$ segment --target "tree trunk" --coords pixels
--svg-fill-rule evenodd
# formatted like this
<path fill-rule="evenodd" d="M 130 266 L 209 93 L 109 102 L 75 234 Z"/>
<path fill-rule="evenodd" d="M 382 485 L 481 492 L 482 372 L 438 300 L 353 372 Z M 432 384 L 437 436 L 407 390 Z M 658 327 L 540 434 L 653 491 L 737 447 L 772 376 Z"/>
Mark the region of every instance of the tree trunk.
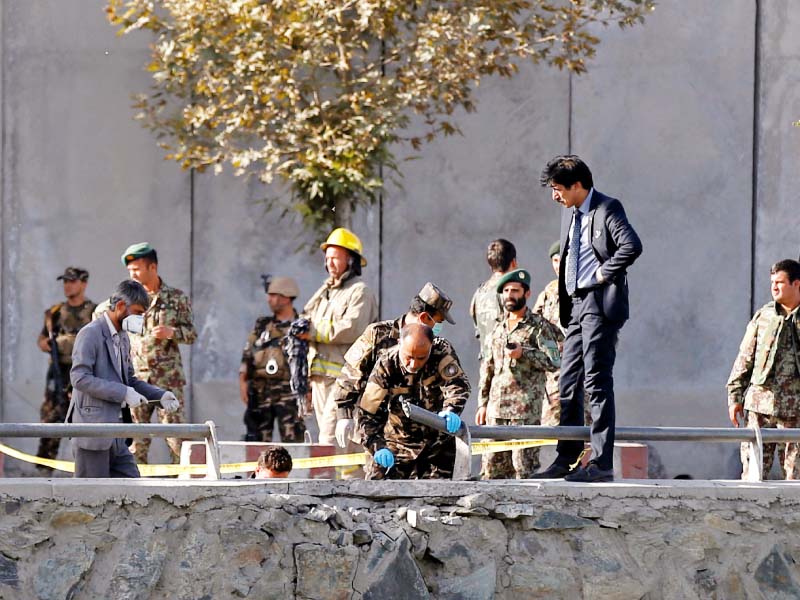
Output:
<path fill-rule="evenodd" d="M 335 201 L 334 222 L 335 227 L 343 227 L 348 229 L 352 229 L 353 204 L 351 199 L 347 198 L 339 198 Z"/>

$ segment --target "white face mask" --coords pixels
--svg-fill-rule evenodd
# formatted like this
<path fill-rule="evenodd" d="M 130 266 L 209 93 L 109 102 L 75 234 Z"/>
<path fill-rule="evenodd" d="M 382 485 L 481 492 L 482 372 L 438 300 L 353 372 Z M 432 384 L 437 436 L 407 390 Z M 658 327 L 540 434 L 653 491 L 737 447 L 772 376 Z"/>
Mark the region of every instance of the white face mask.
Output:
<path fill-rule="evenodd" d="M 122 329 L 127 332 L 135 334 L 142 334 L 144 327 L 144 319 L 143 315 L 129 315 L 123 320 L 122 325 Z"/>

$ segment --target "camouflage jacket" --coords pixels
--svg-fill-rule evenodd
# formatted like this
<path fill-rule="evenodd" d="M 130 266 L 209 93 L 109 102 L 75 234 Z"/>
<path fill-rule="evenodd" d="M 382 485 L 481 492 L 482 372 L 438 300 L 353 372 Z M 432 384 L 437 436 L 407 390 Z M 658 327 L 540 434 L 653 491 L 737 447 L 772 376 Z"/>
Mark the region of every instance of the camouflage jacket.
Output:
<path fill-rule="evenodd" d="M 400 399 L 404 398 L 434 413 L 448 408 L 461 415 L 470 394 L 470 385 L 457 356 L 448 343 L 449 351 L 445 352 L 445 346 L 433 346 L 428 362 L 416 373 L 408 373 L 402 366 L 397 345 L 381 353 L 371 374 L 359 404 L 360 408 L 358 425 L 362 443 L 373 454 L 389 443 L 396 448 L 403 447 L 414 457 L 426 444 L 436 439 L 439 434 L 436 430 L 410 420 L 403 414 Z"/>
<path fill-rule="evenodd" d="M 400 330 L 405 325 L 405 315 L 397 319 L 384 321 L 371 324 L 346 353 L 344 358 L 345 362 L 341 375 L 337 379 L 333 397 L 337 405 L 337 418 L 352 418 L 359 399 L 365 388 L 369 377 L 381 353 L 397 344 L 399 338 Z M 443 356 L 447 354 L 455 355 L 452 345 L 445 338 L 437 337 L 434 340 L 434 348 L 431 352 L 437 352 Z"/>
<path fill-rule="evenodd" d="M 765 305 L 756 312 L 748 325 L 727 384 L 728 404 L 743 404 L 746 410 L 790 420 L 800 416 L 800 324 L 800 306 L 787 315 L 775 301 Z"/>
<path fill-rule="evenodd" d="M 270 394 L 277 394 L 282 398 L 292 398 L 288 361 L 283 348 L 283 339 L 286 335 L 293 320 L 298 317 L 295 311 L 294 318 L 286 321 L 278 321 L 275 316 L 262 316 L 257 319 L 246 343 L 242 354 L 240 372 L 245 374 L 245 378 L 248 382 L 257 381 L 261 384 L 257 389 L 269 389 Z M 267 364 L 272 364 L 275 370 L 271 374 L 267 370 Z"/>
<path fill-rule="evenodd" d="M 179 344 L 193 344 L 197 337 L 193 322 L 191 303 L 188 297 L 179 289 L 168 286 L 160 279 L 160 286 L 157 292 L 148 292 L 150 303 L 144 315 L 144 329 L 142 334 L 129 334 L 131 345 L 131 357 L 137 378 L 162 388 L 171 390 L 187 385 L 182 365 Z M 158 340 L 151 334 L 152 329 L 159 325 L 165 325 L 174 328 L 174 337 L 170 339 Z M 105 301 L 95 309 L 94 318 L 98 317 L 109 308 L 109 302 Z"/>
<path fill-rule="evenodd" d="M 308 356 L 310 377 L 314 375 L 337 378 L 341 372 L 346 351 L 363 332 L 368 325 L 377 319 L 378 313 L 377 302 L 372 292 L 358 276 L 343 282 L 334 282 L 329 279 L 312 297 L 304 307 L 303 315 L 311 321 L 310 331 L 311 339 Z"/>
<path fill-rule="evenodd" d="M 561 364 L 559 346 L 564 337 L 558 328 L 529 309 L 510 332 L 507 318 L 500 322 L 490 336 L 491 352 L 481 364 L 479 391 L 479 406 L 487 406 L 487 416 L 502 419 L 522 419 L 533 421 L 540 419 L 542 402 L 545 397 L 545 372 L 558 370 Z M 508 341 L 523 346 L 523 355 L 518 359 L 511 359 L 506 348 Z"/>
<path fill-rule="evenodd" d="M 490 278 L 478 287 L 472 298 L 470 306 L 470 314 L 475 327 L 475 336 L 480 340 L 480 350 L 479 359 L 483 360 L 488 354 L 488 340 L 498 321 L 502 318 L 503 312 L 502 301 L 496 291 L 497 284 L 504 274 L 495 271 Z"/>
<path fill-rule="evenodd" d="M 385 350 L 396 345 L 405 319 L 405 315 L 398 319 L 382 321 L 370 324 L 344 355 L 344 364 L 341 373 L 337 379 L 333 394 L 337 407 L 337 418 L 352 418 L 359 399 L 365 388 L 369 377 L 380 353 Z"/>
<path fill-rule="evenodd" d="M 56 338 L 56 344 L 58 352 L 58 360 L 60 365 L 67 366 L 72 364 L 72 351 L 78 331 L 92 320 L 92 315 L 97 305 L 87 298 L 81 306 L 73 307 L 65 302 L 56 304 L 44 312 L 44 324 L 39 336 L 49 338 L 51 326 Z"/>
<path fill-rule="evenodd" d="M 559 317 L 558 286 L 558 280 L 555 279 L 548 284 L 538 296 L 533 308 L 533 312 L 540 315 L 549 322 L 555 325 L 561 329 Z"/>

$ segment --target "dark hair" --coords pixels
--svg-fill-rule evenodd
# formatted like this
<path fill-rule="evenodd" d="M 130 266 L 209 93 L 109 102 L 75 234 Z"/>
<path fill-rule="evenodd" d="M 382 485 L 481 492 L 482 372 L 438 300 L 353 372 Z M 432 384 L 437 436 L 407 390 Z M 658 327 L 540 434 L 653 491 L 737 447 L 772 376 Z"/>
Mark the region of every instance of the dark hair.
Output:
<path fill-rule="evenodd" d="M 540 176 L 540 185 L 545 186 L 556 184 L 569 188 L 578 181 L 585 190 L 593 188 L 593 180 L 591 171 L 581 158 L 576 155 L 562 155 L 556 157 L 549 161 Z"/>
<path fill-rule="evenodd" d="M 142 260 L 147 264 L 158 264 L 158 260 L 157 253 L 155 249 L 154 249 L 149 252 L 139 257 Z"/>
<path fill-rule="evenodd" d="M 275 472 L 286 473 L 291 472 L 293 465 L 291 455 L 283 446 L 270 446 L 259 455 L 258 462 L 258 469 L 267 469 Z"/>
<path fill-rule="evenodd" d="M 120 301 L 124 301 L 127 306 L 139 305 L 145 308 L 149 306 L 150 302 L 148 294 L 146 290 L 142 284 L 132 279 L 128 279 L 119 283 L 109 300 L 111 310 Z"/>
<path fill-rule="evenodd" d="M 786 272 L 790 282 L 800 280 L 800 262 L 790 259 L 784 259 L 773 264 L 770 270 L 770 274 L 775 274 L 779 272 Z"/>
<path fill-rule="evenodd" d="M 358 254 L 348 249 L 351 260 L 349 265 L 349 269 L 352 277 L 362 276 L 361 256 Z"/>
<path fill-rule="evenodd" d="M 509 241 L 501 238 L 490 243 L 487 249 L 487 262 L 494 272 L 506 272 L 517 255 L 515 246 Z"/>
<path fill-rule="evenodd" d="M 427 303 L 418 296 L 415 296 L 410 305 L 409 311 L 412 315 L 416 316 L 424 312 L 426 312 L 432 316 L 434 316 L 439 313 L 438 309 Z"/>
<path fill-rule="evenodd" d="M 401 342 L 407 337 L 416 333 L 423 333 L 430 343 L 433 343 L 434 339 L 433 330 L 429 327 L 420 323 L 413 323 L 405 325 L 400 329 L 399 340 Z"/>

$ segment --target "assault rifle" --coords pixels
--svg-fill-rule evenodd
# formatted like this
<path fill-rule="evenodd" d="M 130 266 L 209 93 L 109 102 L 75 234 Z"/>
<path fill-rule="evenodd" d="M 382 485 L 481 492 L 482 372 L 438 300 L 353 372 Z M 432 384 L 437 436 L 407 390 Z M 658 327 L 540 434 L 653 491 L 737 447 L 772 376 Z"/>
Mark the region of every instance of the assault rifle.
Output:
<path fill-rule="evenodd" d="M 50 351 L 50 363 L 47 375 L 47 389 L 53 392 L 58 406 L 64 406 L 67 400 L 61 376 L 61 372 L 59 358 L 59 354 L 56 337 L 56 329 L 53 323 L 54 317 L 52 313 L 49 316 L 47 326 Z"/>

